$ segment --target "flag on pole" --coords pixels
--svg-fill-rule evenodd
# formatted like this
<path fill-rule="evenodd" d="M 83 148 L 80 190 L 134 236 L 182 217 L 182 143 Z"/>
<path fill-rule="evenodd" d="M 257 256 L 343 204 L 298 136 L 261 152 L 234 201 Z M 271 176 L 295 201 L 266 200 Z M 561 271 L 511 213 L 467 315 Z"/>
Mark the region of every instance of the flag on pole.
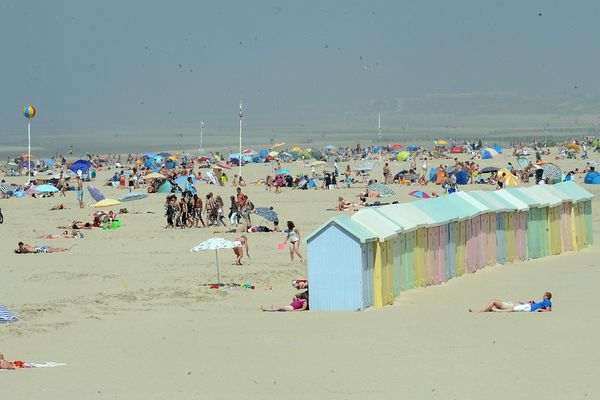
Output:
<path fill-rule="evenodd" d="M 243 117 L 243 104 L 241 100 L 240 105 L 239 116 L 241 120 Z"/>

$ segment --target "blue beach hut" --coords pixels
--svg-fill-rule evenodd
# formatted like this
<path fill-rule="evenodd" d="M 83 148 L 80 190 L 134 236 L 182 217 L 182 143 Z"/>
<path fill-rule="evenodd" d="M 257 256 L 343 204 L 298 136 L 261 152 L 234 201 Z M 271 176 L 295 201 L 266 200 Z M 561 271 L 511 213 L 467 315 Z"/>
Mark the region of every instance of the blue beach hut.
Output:
<path fill-rule="evenodd" d="M 374 260 L 373 243 L 378 240 L 377 235 L 349 217 L 344 215 L 340 215 L 332 218 L 306 237 L 308 256 L 308 277 L 310 284 L 310 311 L 353 311 L 362 310 L 373 305 L 373 274 Z"/>

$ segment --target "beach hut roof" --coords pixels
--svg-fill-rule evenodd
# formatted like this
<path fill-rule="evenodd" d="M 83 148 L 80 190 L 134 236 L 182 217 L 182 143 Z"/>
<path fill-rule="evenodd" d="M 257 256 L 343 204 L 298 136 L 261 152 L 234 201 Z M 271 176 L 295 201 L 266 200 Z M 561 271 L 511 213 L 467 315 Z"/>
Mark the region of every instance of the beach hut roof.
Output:
<path fill-rule="evenodd" d="M 452 211 L 448 203 L 441 198 L 434 198 L 410 203 L 433 219 L 433 223 L 428 226 L 436 226 L 443 225 L 449 222 L 455 221 L 459 219 L 458 215 Z"/>
<path fill-rule="evenodd" d="M 471 192 L 466 192 L 462 191 L 460 192 L 456 192 L 452 195 L 454 195 L 464 200 L 464 201 L 469 203 L 470 205 L 478 210 L 478 214 L 477 215 L 484 213 L 493 211 L 487 206 L 480 201 L 475 197 L 471 195 Z"/>
<path fill-rule="evenodd" d="M 478 191 L 472 194 L 478 198 L 491 209 L 497 212 L 517 211 L 517 207 L 504 199 L 496 195 L 496 191 Z"/>
<path fill-rule="evenodd" d="M 538 201 L 539 200 L 532 197 L 525 191 L 523 187 L 518 187 L 516 188 L 508 188 L 504 190 L 507 194 L 508 193 L 524 203 L 530 208 L 538 208 L 546 206 Z"/>
<path fill-rule="evenodd" d="M 434 220 L 417 208 L 411 203 L 405 203 L 403 204 L 392 204 L 380 207 L 375 207 L 374 210 L 386 217 L 396 224 L 402 226 L 404 232 L 409 232 L 422 227 L 433 224 Z"/>
<path fill-rule="evenodd" d="M 494 196 L 505 201 L 505 202 L 509 203 L 515 207 L 517 211 L 527 211 L 529 208 L 527 204 L 521 200 L 514 196 L 506 190 L 500 190 L 493 192 Z"/>
<path fill-rule="evenodd" d="M 306 237 L 307 244 L 322 231 L 331 225 L 336 225 L 356 238 L 362 243 L 372 242 L 377 240 L 378 236 L 362 225 L 356 222 L 346 215 L 339 215 L 330 219 Z"/>
<path fill-rule="evenodd" d="M 562 191 L 555 188 L 554 185 L 542 185 L 538 186 L 544 191 L 548 192 L 548 193 L 561 199 L 563 203 L 564 202 L 568 202 L 571 203 L 573 202 L 570 196 Z"/>
<path fill-rule="evenodd" d="M 396 236 L 403 231 L 403 227 L 380 213 L 374 208 L 364 208 L 352 215 L 351 219 L 355 221 L 377 235 L 380 241 L 385 241 Z"/>
<path fill-rule="evenodd" d="M 575 204 L 582 201 L 588 201 L 593 199 L 594 195 L 586 190 L 576 183 L 572 181 L 568 181 L 552 185 L 555 190 L 562 192 L 568 195 Z"/>
<path fill-rule="evenodd" d="M 525 189 L 527 194 L 536 199 L 541 203 L 547 206 L 552 207 L 558 206 L 562 203 L 562 199 L 552 194 L 548 191 L 544 190 L 541 186 L 537 185 L 536 186 L 532 186 Z"/>
<path fill-rule="evenodd" d="M 463 195 L 457 195 L 463 192 L 456 192 L 448 195 L 445 199 L 460 216 L 459 219 L 462 220 L 469 219 L 482 213 L 482 210 L 474 205 Z"/>

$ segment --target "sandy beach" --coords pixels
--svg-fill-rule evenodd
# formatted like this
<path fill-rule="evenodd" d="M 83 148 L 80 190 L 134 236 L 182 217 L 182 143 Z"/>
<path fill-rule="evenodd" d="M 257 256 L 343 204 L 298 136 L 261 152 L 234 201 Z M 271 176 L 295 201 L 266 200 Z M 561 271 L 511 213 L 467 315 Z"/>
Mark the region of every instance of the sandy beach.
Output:
<path fill-rule="evenodd" d="M 61 231 L 55 227 L 68 224 L 73 220 L 88 220 L 93 208 L 78 209 L 74 191 L 65 197 L 13 199 L 0 201 L 5 220 L 1 226 L 2 284 L 0 300 L 21 319 L 16 323 L 0 326 L 0 351 L 9 359 L 64 362 L 66 367 L 0 372 L 4 393 L 21 398 L 80 398 L 158 399 L 172 394 L 184 399 L 290 398 L 300 396 L 340 399 L 422 398 L 463 399 L 596 398 L 600 392 L 593 376 L 599 352 L 594 342 L 600 319 L 593 306 L 596 282 L 600 277 L 599 249 L 596 245 L 583 250 L 526 262 L 490 267 L 437 286 L 403 292 L 392 306 L 355 313 L 260 313 L 260 305 L 287 305 L 295 292 L 290 280 L 306 277 L 306 264 L 290 261 L 288 251 L 276 248 L 286 238 L 283 233 L 249 233 L 251 261 L 235 267 L 232 250 L 220 251 L 222 282 L 250 283 L 256 289 L 214 290 L 205 285 L 216 280 L 214 252 L 190 253 L 190 248 L 211 237 L 236 238 L 236 234 L 213 234 L 213 229 L 165 229 L 164 194 L 153 194 L 135 204 L 137 213 L 121 215 L 122 227 L 114 231 L 90 230 L 84 239 L 37 239 L 42 235 Z M 244 189 L 256 206 L 274 206 L 282 221 L 293 220 L 304 237 L 330 217 L 338 195 L 353 200 L 363 185 L 351 189 L 267 192 L 263 186 L 252 184 L 272 171 L 269 165 L 256 164 L 243 167 L 249 185 Z M 481 308 L 490 298 L 539 299 L 546 290 L 553 292 L 554 312 L 541 314 L 472 314 L 467 308 Z M 19 242 L 75 247 L 63 254 L 17 255 L 11 252 Z M 218 187 L 199 184 L 200 195 L 212 191 L 226 199 L 236 191 L 233 186 Z M 396 195 L 387 201 L 416 201 L 407 193 L 417 187 L 393 185 Z M 496 159 L 480 161 L 480 166 L 503 166 L 514 158 L 504 154 Z M 555 160 L 565 170 L 585 167 L 583 160 Z M 284 164 L 293 174 L 310 171 L 301 162 Z M 127 192 L 110 187 L 100 187 L 107 197 L 119 198 Z M 94 182 L 96 186 L 115 171 L 105 169 Z M 489 189 L 493 186 L 467 185 L 460 190 Z M 48 211 L 57 203 L 64 203 L 68 210 Z M 393 173 L 409 164 L 394 162 Z M 585 188 L 598 196 L 600 190 L 587 184 Z M 370 175 L 381 179 L 381 166 Z M 85 204 L 92 200 L 86 192 Z M 306 256 L 305 242 L 300 251 Z M 16 183 L 24 178 L 9 178 Z M 596 212 L 599 199 L 593 201 Z M 429 185 L 425 190 L 439 190 Z"/>

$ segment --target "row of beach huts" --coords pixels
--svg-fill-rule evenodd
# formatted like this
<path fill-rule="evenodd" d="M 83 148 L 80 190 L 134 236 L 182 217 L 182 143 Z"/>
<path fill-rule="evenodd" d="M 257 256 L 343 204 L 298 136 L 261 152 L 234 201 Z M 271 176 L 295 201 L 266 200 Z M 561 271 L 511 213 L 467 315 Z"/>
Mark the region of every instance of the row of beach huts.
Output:
<path fill-rule="evenodd" d="M 592 211 L 591 202 L 593 195 L 574 182 L 564 182 L 559 184 L 508 188 L 503 190 L 458 192 L 444 197 L 419 200 L 414 202 L 363 208 L 351 216 L 337 215 L 326 222 L 306 238 L 308 250 L 308 277 L 310 284 L 310 310 L 315 311 L 353 311 L 390 304 L 403 292 L 414 288 L 435 285 L 491 265 L 510 263 L 559 254 L 566 251 L 577 251 L 592 243 Z"/>

